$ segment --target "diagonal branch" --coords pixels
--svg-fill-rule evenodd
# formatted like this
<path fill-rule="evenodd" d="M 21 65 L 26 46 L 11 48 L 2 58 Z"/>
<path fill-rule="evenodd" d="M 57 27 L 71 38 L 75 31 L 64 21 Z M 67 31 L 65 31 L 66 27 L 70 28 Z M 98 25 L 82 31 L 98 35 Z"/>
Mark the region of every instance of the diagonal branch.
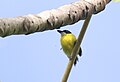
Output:
<path fill-rule="evenodd" d="M 41 32 L 46 30 L 50 30 L 57 29 L 61 27 L 66 25 L 70 25 L 75 23 L 79 21 L 79 20 L 83 20 L 87 17 L 92 14 L 96 14 L 101 11 L 105 9 L 106 4 L 110 2 L 112 0 L 82 0 L 66 5 L 62 6 L 57 9 L 48 10 L 34 15 L 32 14 L 24 16 L 21 16 L 13 18 L 0 18 L 0 36 L 3 37 L 11 35 L 26 34 L 30 34 L 36 32 Z"/>
<path fill-rule="evenodd" d="M 72 59 L 70 60 L 69 61 L 64 74 L 62 80 L 62 82 L 67 82 L 67 80 L 69 76 L 71 70 L 74 62 L 76 58 L 77 52 L 80 47 L 80 45 L 82 41 L 84 36 L 90 20 L 91 19 L 91 15 L 87 17 L 84 23 L 82 28 L 78 37 L 78 39 L 71 54 L 72 55 Z"/>

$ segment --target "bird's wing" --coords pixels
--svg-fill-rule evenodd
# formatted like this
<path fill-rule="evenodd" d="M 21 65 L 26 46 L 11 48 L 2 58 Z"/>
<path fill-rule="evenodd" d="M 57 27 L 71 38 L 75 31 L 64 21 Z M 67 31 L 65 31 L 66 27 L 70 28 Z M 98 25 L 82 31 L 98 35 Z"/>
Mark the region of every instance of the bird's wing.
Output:
<path fill-rule="evenodd" d="M 78 54 L 80 55 L 78 56 L 82 56 L 82 50 L 80 46 L 79 50 Z M 74 45 L 75 47 L 76 42 L 75 40 Z"/>

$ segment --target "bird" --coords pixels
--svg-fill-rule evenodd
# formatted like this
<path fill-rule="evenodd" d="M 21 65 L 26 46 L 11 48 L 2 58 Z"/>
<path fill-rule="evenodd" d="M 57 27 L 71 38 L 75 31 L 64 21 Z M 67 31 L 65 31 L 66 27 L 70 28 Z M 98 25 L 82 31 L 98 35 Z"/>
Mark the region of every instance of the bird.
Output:
<path fill-rule="evenodd" d="M 74 34 L 71 34 L 73 33 L 68 30 L 66 30 L 60 31 L 62 30 L 57 30 L 57 32 L 61 34 L 60 42 L 63 50 L 65 54 L 66 54 L 69 59 L 71 58 L 71 54 L 73 49 L 75 45 L 77 40 Z M 80 46 L 78 53 L 78 54 L 81 58 L 82 54 L 82 50 Z M 76 66 L 78 60 L 78 56 L 76 56 L 76 58 L 74 62 L 74 66 Z"/>

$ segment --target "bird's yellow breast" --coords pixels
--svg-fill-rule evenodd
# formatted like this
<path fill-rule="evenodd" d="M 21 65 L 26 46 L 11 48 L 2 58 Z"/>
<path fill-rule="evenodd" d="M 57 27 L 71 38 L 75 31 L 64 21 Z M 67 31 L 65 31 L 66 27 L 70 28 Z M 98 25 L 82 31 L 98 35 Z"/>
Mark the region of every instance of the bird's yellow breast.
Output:
<path fill-rule="evenodd" d="M 67 56 L 70 56 L 73 49 L 76 41 L 76 37 L 72 34 L 65 34 L 65 35 L 61 37 L 61 43 L 63 50 Z"/>

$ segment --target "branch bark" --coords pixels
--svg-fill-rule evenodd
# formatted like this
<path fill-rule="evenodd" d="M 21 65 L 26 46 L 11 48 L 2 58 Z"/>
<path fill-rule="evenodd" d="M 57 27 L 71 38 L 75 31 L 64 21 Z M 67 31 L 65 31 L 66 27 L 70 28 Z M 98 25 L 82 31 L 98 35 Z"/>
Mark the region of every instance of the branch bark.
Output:
<path fill-rule="evenodd" d="M 72 58 L 70 61 L 69 59 L 69 61 L 64 74 L 62 80 L 62 82 L 67 82 L 67 80 L 71 71 L 72 67 L 77 55 L 77 52 L 80 47 L 80 45 L 82 41 L 86 31 L 91 18 L 91 16 L 92 15 L 88 16 L 84 22 L 84 23 L 80 32 L 76 43 L 71 54 Z"/>
<path fill-rule="evenodd" d="M 29 34 L 36 32 L 41 32 L 47 30 L 59 29 L 61 27 L 66 25 L 70 25 L 75 23 L 79 21 L 79 20 L 83 20 L 87 17 L 92 14 L 96 14 L 101 11 L 105 9 L 106 4 L 110 2 L 112 0 L 82 0 L 66 5 L 62 6 L 57 9 L 48 10 L 40 13 L 38 14 L 34 14 L 34 15 L 32 14 L 24 16 L 21 16 L 13 18 L 0 18 L 0 35 L 1 37 L 5 37 L 10 35 Z"/>

